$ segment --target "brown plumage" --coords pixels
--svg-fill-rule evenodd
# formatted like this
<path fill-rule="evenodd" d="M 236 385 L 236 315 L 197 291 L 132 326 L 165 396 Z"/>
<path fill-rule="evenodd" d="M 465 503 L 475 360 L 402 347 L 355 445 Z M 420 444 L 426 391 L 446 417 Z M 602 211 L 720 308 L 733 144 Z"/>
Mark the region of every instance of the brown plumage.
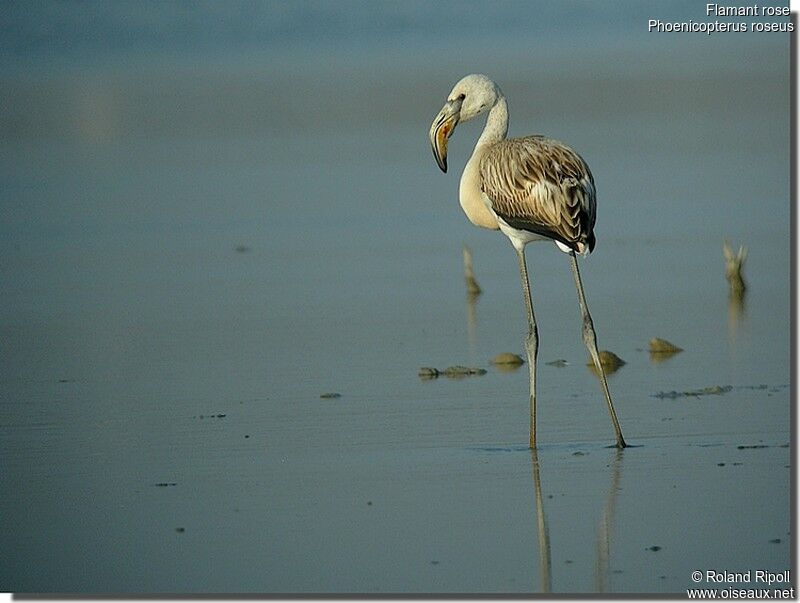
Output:
<path fill-rule="evenodd" d="M 513 228 L 527 231 L 556 240 L 581 254 L 593 250 L 595 243 L 593 229 L 595 222 L 595 187 L 591 172 L 585 161 L 567 145 L 542 136 L 529 136 L 524 138 L 506 139 L 491 145 L 480 161 L 480 189 L 489 199 L 496 215 Z"/>

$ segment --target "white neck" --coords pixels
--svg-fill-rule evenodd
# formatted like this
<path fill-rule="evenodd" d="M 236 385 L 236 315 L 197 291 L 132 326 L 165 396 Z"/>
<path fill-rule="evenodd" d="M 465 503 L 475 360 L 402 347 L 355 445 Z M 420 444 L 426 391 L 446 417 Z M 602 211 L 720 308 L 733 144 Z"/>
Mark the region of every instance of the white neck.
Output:
<path fill-rule="evenodd" d="M 465 168 L 460 181 L 459 193 L 460 203 L 465 213 L 471 222 L 478 226 L 491 229 L 498 229 L 499 225 L 494 214 L 489 208 L 481 190 L 480 181 L 480 162 L 482 157 L 491 145 L 501 141 L 506 138 L 508 127 L 508 110 L 505 98 L 501 95 L 489 112 L 485 127 Z"/>
<path fill-rule="evenodd" d="M 498 229 L 499 225 L 495 215 L 488 206 L 480 185 L 480 162 L 482 157 L 491 145 L 501 141 L 506 138 L 508 127 L 508 113 L 507 102 L 501 94 L 489 112 L 484 129 L 476 144 L 474 151 L 466 165 L 460 181 L 459 193 L 460 205 L 471 222 L 478 226 L 491 229 Z"/>
<path fill-rule="evenodd" d="M 508 109 L 506 100 L 504 96 L 500 95 L 496 102 L 489 112 L 484 129 L 475 147 L 496 143 L 506 138 L 508 127 Z"/>

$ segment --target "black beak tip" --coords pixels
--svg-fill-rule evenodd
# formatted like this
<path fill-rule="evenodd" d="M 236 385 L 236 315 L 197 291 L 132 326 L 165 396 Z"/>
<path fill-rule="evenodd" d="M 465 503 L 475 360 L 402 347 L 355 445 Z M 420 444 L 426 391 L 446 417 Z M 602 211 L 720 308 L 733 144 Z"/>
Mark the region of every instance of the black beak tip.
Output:
<path fill-rule="evenodd" d="M 442 157 L 438 152 L 435 144 L 432 138 L 431 143 L 431 149 L 434 157 L 438 166 L 442 172 L 447 173 L 447 156 Z"/>

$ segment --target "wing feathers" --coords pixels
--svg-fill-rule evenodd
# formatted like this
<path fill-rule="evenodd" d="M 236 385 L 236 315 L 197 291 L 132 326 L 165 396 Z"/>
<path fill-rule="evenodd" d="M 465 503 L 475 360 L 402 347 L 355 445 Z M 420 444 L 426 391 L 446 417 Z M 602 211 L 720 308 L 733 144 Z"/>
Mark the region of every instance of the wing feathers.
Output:
<path fill-rule="evenodd" d="M 482 157 L 480 168 L 481 188 L 491 202 L 493 211 L 513 228 L 530 231 L 556 240 L 579 252 L 593 249 L 595 240 L 593 230 L 595 219 L 595 189 L 592 174 L 583 159 L 569 147 L 557 141 L 537 136 L 500 141 Z"/>

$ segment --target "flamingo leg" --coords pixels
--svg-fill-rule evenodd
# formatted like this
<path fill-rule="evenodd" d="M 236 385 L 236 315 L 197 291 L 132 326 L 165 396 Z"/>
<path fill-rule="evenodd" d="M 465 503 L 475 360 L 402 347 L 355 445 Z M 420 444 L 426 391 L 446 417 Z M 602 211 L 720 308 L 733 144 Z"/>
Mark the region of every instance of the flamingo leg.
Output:
<path fill-rule="evenodd" d="M 529 444 L 531 449 L 536 449 L 536 376 L 538 345 L 538 334 L 532 301 L 523 244 L 514 246 L 517 253 L 528 321 L 528 329 L 525 342 L 529 371 L 530 413 L 530 437 Z"/>
<path fill-rule="evenodd" d="M 570 250 L 570 255 L 572 270 L 578 295 L 579 304 L 581 309 L 583 324 L 582 332 L 584 341 L 589 351 L 600 378 L 607 403 L 609 412 L 616 435 L 616 446 L 621 449 L 627 446 L 623 436 L 610 394 L 604 369 L 600 361 L 596 338 L 596 334 L 586 301 L 575 252 Z"/>

